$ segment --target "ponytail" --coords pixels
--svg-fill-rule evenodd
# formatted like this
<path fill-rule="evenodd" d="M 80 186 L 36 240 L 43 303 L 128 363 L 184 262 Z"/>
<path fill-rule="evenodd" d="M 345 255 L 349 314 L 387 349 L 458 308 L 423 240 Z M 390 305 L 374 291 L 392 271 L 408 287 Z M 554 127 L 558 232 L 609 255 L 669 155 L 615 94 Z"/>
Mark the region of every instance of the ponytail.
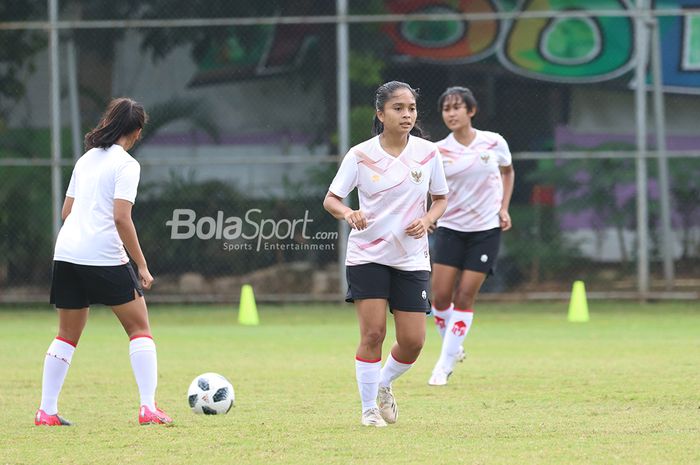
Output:
<path fill-rule="evenodd" d="M 108 148 L 115 143 L 123 136 L 128 135 L 144 127 L 148 118 L 143 106 L 139 103 L 129 98 L 118 98 L 111 101 L 97 126 L 94 129 L 87 133 L 84 140 L 85 150 L 89 150 L 93 148 Z"/>
<path fill-rule="evenodd" d="M 379 119 L 377 115 L 375 113 L 373 120 L 372 131 L 372 135 L 375 136 L 379 135 L 383 132 L 384 128 L 383 124 Z"/>

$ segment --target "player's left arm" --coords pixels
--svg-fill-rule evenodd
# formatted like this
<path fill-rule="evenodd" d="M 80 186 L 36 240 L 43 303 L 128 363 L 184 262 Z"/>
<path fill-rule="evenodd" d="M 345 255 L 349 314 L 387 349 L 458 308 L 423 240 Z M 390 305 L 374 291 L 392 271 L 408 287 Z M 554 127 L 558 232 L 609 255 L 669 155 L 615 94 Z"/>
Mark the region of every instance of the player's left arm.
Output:
<path fill-rule="evenodd" d="M 405 230 L 408 235 L 417 239 L 422 237 L 429 232 L 430 228 L 445 212 L 447 205 L 447 195 L 441 195 L 431 194 L 431 206 L 425 215 L 409 224 Z"/>
<path fill-rule="evenodd" d="M 426 214 L 421 218 L 413 222 L 406 230 L 409 235 L 418 238 L 431 233 L 435 230 L 438 219 L 442 217 L 447 207 L 447 196 L 449 190 L 444 170 L 442 158 L 439 149 L 435 145 L 435 151 L 436 155 L 430 180 L 429 191 L 431 202 L 430 206 Z"/>
<path fill-rule="evenodd" d="M 499 214 L 500 226 L 503 232 L 511 229 L 512 225 L 511 219 L 508 211 L 513 191 L 514 186 L 515 172 L 512 163 L 509 165 L 499 167 L 503 185 L 503 197 Z"/>
<path fill-rule="evenodd" d="M 71 212 L 74 201 L 74 197 L 66 196 L 64 202 L 61 215 L 62 217 L 62 222 L 63 220 L 64 222 Z"/>

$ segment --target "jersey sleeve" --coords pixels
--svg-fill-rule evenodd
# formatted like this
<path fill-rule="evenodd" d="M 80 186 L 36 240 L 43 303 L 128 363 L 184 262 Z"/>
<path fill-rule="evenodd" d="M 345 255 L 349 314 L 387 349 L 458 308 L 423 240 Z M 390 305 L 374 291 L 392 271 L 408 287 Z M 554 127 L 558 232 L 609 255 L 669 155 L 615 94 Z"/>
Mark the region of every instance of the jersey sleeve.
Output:
<path fill-rule="evenodd" d="M 76 198 L 75 197 L 75 168 L 72 173 L 68 187 L 66 193 L 66 197 Z"/>
<path fill-rule="evenodd" d="M 502 136 L 498 135 L 498 143 L 494 150 L 496 152 L 497 162 L 499 166 L 508 166 L 512 164 L 512 156 L 507 142 Z"/>
<path fill-rule="evenodd" d="M 120 166 L 117 170 L 115 181 L 114 199 L 121 199 L 134 203 L 137 193 L 140 176 L 140 165 L 135 159 Z"/>
<path fill-rule="evenodd" d="M 449 191 L 444 170 L 444 167 L 440 151 L 436 149 L 436 156 L 434 157 L 429 189 L 429 193 L 433 195 L 446 195 Z"/>
<path fill-rule="evenodd" d="M 344 158 L 339 168 L 337 173 L 328 190 L 335 195 L 341 198 L 347 197 L 354 188 L 357 187 L 359 174 L 357 162 L 355 155 L 350 151 Z"/>

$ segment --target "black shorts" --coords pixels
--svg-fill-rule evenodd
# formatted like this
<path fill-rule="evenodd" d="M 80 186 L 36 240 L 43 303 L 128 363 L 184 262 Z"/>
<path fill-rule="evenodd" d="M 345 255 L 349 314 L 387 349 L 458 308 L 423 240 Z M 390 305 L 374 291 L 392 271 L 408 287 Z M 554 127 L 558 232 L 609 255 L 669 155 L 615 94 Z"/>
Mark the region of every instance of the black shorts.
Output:
<path fill-rule="evenodd" d="M 346 272 L 348 287 L 346 302 L 353 302 L 357 300 L 378 298 L 387 300 L 391 311 L 395 310 L 430 313 L 429 288 L 430 272 L 425 270 L 413 271 L 403 271 L 384 265 L 373 263 L 359 265 L 346 267 Z"/>
<path fill-rule="evenodd" d="M 135 272 L 130 263 L 114 266 L 94 266 L 82 265 L 61 261 L 54 261 L 50 300 L 57 308 L 66 309 L 79 309 L 88 307 L 92 304 L 102 304 L 110 306 L 125 304 L 135 299 L 134 290 L 142 297 L 143 292 Z"/>
<path fill-rule="evenodd" d="M 435 238 L 434 248 L 432 255 L 434 263 L 456 268 L 460 270 L 469 270 L 489 274 L 493 274 L 496 259 L 500 246 L 501 228 L 496 228 L 484 231 L 468 232 L 463 232 L 443 227 L 438 227 L 434 234 Z"/>

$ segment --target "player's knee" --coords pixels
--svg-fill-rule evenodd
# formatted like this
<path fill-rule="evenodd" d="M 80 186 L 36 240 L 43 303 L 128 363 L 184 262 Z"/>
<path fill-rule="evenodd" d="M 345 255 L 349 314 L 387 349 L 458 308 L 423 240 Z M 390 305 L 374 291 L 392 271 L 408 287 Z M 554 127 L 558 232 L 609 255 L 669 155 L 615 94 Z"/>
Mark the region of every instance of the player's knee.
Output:
<path fill-rule="evenodd" d="M 476 292 L 469 290 L 464 290 L 458 289 L 455 294 L 454 305 L 455 303 L 455 308 L 466 309 L 470 309 L 472 308 L 476 298 Z"/>
<path fill-rule="evenodd" d="M 446 294 L 435 294 L 432 301 L 433 307 L 438 310 L 444 310 L 450 307 L 451 303 L 451 295 L 444 293 Z"/>
<path fill-rule="evenodd" d="M 62 339 L 70 341 L 77 345 L 82 334 L 82 330 L 67 330 L 60 327 L 57 336 Z"/>
<path fill-rule="evenodd" d="M 398 338 L 397 337 L 397 341 L 403 352 L 411 353 L 417 356 L 421 351 L 424 345 L 425 341 L 425 336 L 414 335 L 410 336 Z"/>
<path fill-rule="evenodd" d="M 151 337 L 151 333 L 150 326 L 147 324 L 143 325 L 134 325 L 129 327 L 125 327 L 125 330 L 129 339 L 133 339 L 137 337 Z"/>
<path fill-rule="evenodd" d="M 381 347 L 385 337 L 386 331 L 379 329 L 370 329 L 364 331 L 362 335 L 362 342 L 364 346 L 371 347 Z"/>
<path fill-rule="evenodd" d="M 425 338 L 421 338 L 423 339 L 417 339 L 412 343 L 411 348 L 416 354 L 416 355 L 420 353 L 423 347 L 425 342 Z"/>

